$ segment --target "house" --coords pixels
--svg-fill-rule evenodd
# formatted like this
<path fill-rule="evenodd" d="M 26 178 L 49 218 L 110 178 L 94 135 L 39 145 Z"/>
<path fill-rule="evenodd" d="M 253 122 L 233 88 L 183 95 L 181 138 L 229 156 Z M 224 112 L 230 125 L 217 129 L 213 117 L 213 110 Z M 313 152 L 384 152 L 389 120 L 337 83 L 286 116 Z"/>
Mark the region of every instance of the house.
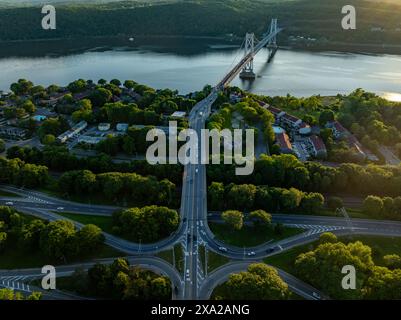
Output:
<path fill-rule="evenodd" d="M 82 135 L 78 137 L 78 143 L 84 143 L 92 145 L 95 145 L 99 143 L 104 140 L 105 140 L 105 137 L 92 136 Z"/>
<path fill-rule="evenodd" d="M 341 123 L 337 121 L 333 121 L 326 124 L 326 128 L 330 128 L 332 130 L 334 138 L 338 140 L 347 138 L 347 137 L 351 135 L 349 131 L 343 127 Z"/>
<path fill-rule="evenodd" d="M 171 118 L 181 118 L 179 119 L 185 118 L 186 114 L 186 112 L 178 111 L 174 112 L 171 116 Z"/>
<path fill-rule="evenodd" d="M 308 142 L 307 149 L 308 147 L 308 152 L 314 156 L 316 158 L 327 158 L 327 150 L 325 145 L 323 141 L 320 137 L 314 135 L 310 137 L 309 137 L 307 141 Z"/>
<path fill-rule="evenodd" d="M 119 132 L 127 132 L 129 127 L 129 124 L 127 123 L 118 123 L 116 126 L 116 130 Z"/>
<path fill-rule="evenodd" d="M 293 151 L 292 145 L 290 141 L 289 137 L 284 131 L 282 132 L 276 133 L 276 143 L 279 147 L 280 148 L 280 152 L 284 154 L 291 154 L 295 153 Z"/>
<path fill-rule="evenodd" d="M 267 110 L 271 112 L 275 118 L 275 120 L 276 124 L 280 126 L 285 128 L 287 131 L 294 135 L 296 134 L 307 135 L 311 134 L 311 127 L 306 123 L 302 120 L 294 116 L 288 114 L 280 109 L 277 108 L 272 106 L 267 106 Z"/>
<path fill-rule="evenodd" d="M 55 107 L 60 100 L 66 95 L 70 93 L 67 91 L 68 92 L 55 93 L 50 95 L 49 99 L 44 99 L 39 102 L 42 106 L 43 105 L 50 107 Z"/>
<path fill-rule="evenodd" d="M 22 140 L 20 139 L 25 139 L 27 135 L 27 130 L 20 128 L 8 126 L 1 126 L 0 129 L 0 136 L 3 137 L 11 139 Z"/>
<path fill-rule="evenodd" d="M 77 135 L 86 128 L 88 124 L 87 123 L 86 121 L 82 121 L 80 122 L 74 126 L 69 130 L 58 136 L 57 139 L 59 142 L 64 143 L 69 139 L 73 137 L 75 136 L 73 135 Z"/>
<path fill-rule="evenodd" d="M 98 126 L 98 130 L 104 132 L 110 130 L 111 126 L 111 124 L 109 123 L 100 123 Z"/>

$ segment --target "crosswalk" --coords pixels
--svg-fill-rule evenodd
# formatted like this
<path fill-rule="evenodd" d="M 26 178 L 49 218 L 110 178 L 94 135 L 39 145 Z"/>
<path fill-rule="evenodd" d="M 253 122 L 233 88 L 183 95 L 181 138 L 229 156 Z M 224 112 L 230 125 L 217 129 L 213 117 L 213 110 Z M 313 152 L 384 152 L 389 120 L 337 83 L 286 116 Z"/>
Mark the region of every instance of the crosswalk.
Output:
<path fill-rule="evenodd" d="M 297 224 L 286 224 L 287 227 L 290 227 L 307 230 L 306 235 L 312 235 L 342 230 L 348 229 L 346 227 L 342 226 L 331 226 L 317 225 Z"/>
<path fill-rule="evenodd" d="M 27 199 L 33 202 L 47 204 L 51 204 L 53 203 L 46 200 L 36 197 L 32 195 L 29 195 Z"/>
<path fill-rule="evenodd" d="M 26 292 L 30 293 L 32 292 L 29 285 L 25 283 L 27 281 L 33 277 L 29 276 L 9 276 L 7 277 L 0 277 L 0 287 Z"/>

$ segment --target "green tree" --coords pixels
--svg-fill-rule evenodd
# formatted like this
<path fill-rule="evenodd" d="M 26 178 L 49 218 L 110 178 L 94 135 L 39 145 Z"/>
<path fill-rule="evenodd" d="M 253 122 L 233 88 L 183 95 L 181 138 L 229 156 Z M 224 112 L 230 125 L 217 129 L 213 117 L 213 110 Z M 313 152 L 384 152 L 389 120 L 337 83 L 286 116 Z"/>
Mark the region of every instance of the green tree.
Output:
<path fill-rule="evenodd" d="M 383 212 L 384 206 L 383 200 L 379 197 L 375 196 L 369 196 L 364 200 L 363 207 L 364 211 L 368 214 L 373 216 L 375 215 L 379 215 Z"/>
<path fill-rule="evenodd" d="M 290 292 L 287 284 L 279 277 L 277 270 L 264 264 L 260 263 L 261 264 L 253 264 L 249 266 L 247 271 L 230 275 L 229 280 L 224 285 L 224 294 L 222 298 L 225 300 L 287 300 L 290 296 Z"/>
<path fill-rule="evenodd" d="M 76 247 L 75 236 L 76 231 L 74 226 L 72 222 L 68 221 L 55 221 L 49 223 L 45 229 L 41 232 L 40 239 L 40 249 L 48 256 L 55 259 L 60 260 L 67 261 L 67 258 L 73 256 L 77 253 Z"/>
<path fill-rule="evenodd" d="M 257 210 L 250 213 L 249 216 L 250 221 L 252 221 L 256 229 L 257 228 L 263 228 L 270 227 L 272 220 L 272 215 L 263 210 Z"/>
<path fill-rule="evenodd" d="M 242 212 L 234 210 L 230 210 L 223 212 L 221 216 L 223 220 L 231 229 L 236 230 L 241 230 L 243 226 L 243 220 L 244 216 Z"/>
<path fill-rule="evenodd" d="M 55 136 L 51 134 L 48 134 L 43 137 L 42 142 L 45 145 L 52 145 L 54 144 L 56 140 Z"/>
<path fill-rule="evenodd" d="M 337 197 L 329 197 L 327 201 L 327 203 L 328 207 L 332 210 L 337 210 L 335 209 L 343 208 L 344 206 L 343 200 L 341 198 Z"/>
<path fill-rule="evenodd" d="M 94 225 L 90 224 L 85 226 L 77 232 L 76 237 L 78 251 L 80 254 L 85 253 L 90 253 L 94 252 L 99 249 L 104 242 L 105 238 L 103 234 L 101 229 Z"/>

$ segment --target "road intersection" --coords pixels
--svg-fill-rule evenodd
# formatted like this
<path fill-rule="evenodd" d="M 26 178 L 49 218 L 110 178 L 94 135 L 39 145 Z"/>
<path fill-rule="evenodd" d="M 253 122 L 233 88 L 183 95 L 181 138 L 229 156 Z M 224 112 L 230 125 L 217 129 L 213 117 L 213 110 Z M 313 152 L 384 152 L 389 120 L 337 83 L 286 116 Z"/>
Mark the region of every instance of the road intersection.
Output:
<path fill-rule="evenodd" d="M 246 248 L 246 252 L 254 252 L 253 257 L 243 253 L 245 249 L 227 245 L 216 238 L 209 228 L 208 222 L 222 223 L 220 212 L 207 212 L 206 191 L 207 191 L 205 166 L 199 165 L 189 165 L 185 167 L 183 195 L 181 212 L 181 223 L 177 231 L 167 239 L 153 244 L 138 244 L 104 233 L 106 244 L 120 251 L 126 255 L 132 264 L 137 264 L 169 277 L 174 287 L 174 299 L 183 299 L 188 300 L 209 298 L 214 288 L 225 281 L 230 273 L 244 271 L 250 263 L 261 261 L 265 258 L 304 244 L 316 241 L 323 232 L 332 232 L 338 235 L 358 234 L 363 235 L 374 235 L 394 237 L 401 237 L 401 222 L 384 220 L 352 219 L 352 229 L 347 220 L 342 217 L 280 214 L 273 214 L 273 223 L 281 223 L 288 227 L 304 229 L 303 233 L 278 241 L 271 242 L 252 248 Z M 0 205 L 10 205 L 20 211 L 51 221 L 66 219 L 57 213 L 66 212 L 80 214 L 110 216 L 117 210 L 122 208 L 110 206 L 82 204 L 64 200 L 39 192 L 2 185 L 0 189 L 19 195 L 19 197 L 0 197 Z M 13 288 L 19 290 L 33 290 L 26 283 L 34 275 L 38 278 L 42 276 L 39 270 L 0 270 L 0 286 Z M 210 273 L 206 272 L 199 256 L 199 245 L 204 245 L 208 250 L 213 251 L 230 259 L 230 263 Z M 316 299 L 314 293 L 325 299 L 325 295 L 282 270 L 278 270 L 280 275 L 288 284 L 290 289 L 306 299 Z M 159 253 L 173 248 L 177 243 L 183 247 L 184 255 L 184 271 L 181 275 L 171 264 L 154 256 Z M 79 267 L 88 268 L 96 262 L 56 267 L 58 276 L 72 274 L 75 269 Z M 45 298 L 62 299 L 68 299 L 75 298 L 68 294 L 63 297 L 63 293 L 56 290 L 54 294 L 47 292 Z M 114 259 L 105 259 L 100 263 L 111 263 Z M 77 228 L 81 228 L 83 224 L 73 221 Z M 221 251 L 221 246 L 227 250 Z"/>

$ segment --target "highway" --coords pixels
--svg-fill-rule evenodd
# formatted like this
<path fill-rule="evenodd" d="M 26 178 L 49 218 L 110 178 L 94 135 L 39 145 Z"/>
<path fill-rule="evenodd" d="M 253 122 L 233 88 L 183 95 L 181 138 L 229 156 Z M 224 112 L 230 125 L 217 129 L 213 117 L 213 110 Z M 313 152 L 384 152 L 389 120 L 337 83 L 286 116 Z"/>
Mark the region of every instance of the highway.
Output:
<path fill-rule="evenodd" d="M 206 171 L 206 166 L 197 161 L 196 163 L 186 165 L 184 169 L 184 175 L 181 205 L 181 213 L 182 217 L 185 222 L 185 245 L 184 254 L 185 258 L 184 263 L 184 284 L 183 299 L 188 300 L 193 300 L 198 299 L 198 289 L 203 276 L 203 271 L 199 257 L 199 224 L 207 222 L 207 194 Z M 213 90 L 211 94 L 205 99 L 198 103 L 193 109 L 189 118 L 189 125 L 191 129 L 195 130 L 197 137 L 201 137 L 201 131 L 205 126 L 205 122 L 209 115 L 212 105 L 217 98 L 217 91 Z M 197 151 L 198 153 L 198 159 L 200 159 L 202 143 L 199 143 Z"/>
<path fill-rule="evenodd" d="M 229 263 L 217 269 L 211 273 L 203 283 L 199 293 L 200 299 L 205 300 L 210 299 L 211 296 L 214 289 L 215 288 L 229 279 L 230 274 L 234 273 L 238 273 L 247 269 L 249 265 L 253 263 L 257 263 L 259 261 L 251 261 L 247 262 L 235 262 Z M 328 296 L 309 285 L 296 278 L 284 271 L 276 268 L 280 277 L 286 282 L 290 290 L 302 297 L 309 300 L 318 300 L 318 295 L 321 300 L 327 300 L 331 299 Z"/>

